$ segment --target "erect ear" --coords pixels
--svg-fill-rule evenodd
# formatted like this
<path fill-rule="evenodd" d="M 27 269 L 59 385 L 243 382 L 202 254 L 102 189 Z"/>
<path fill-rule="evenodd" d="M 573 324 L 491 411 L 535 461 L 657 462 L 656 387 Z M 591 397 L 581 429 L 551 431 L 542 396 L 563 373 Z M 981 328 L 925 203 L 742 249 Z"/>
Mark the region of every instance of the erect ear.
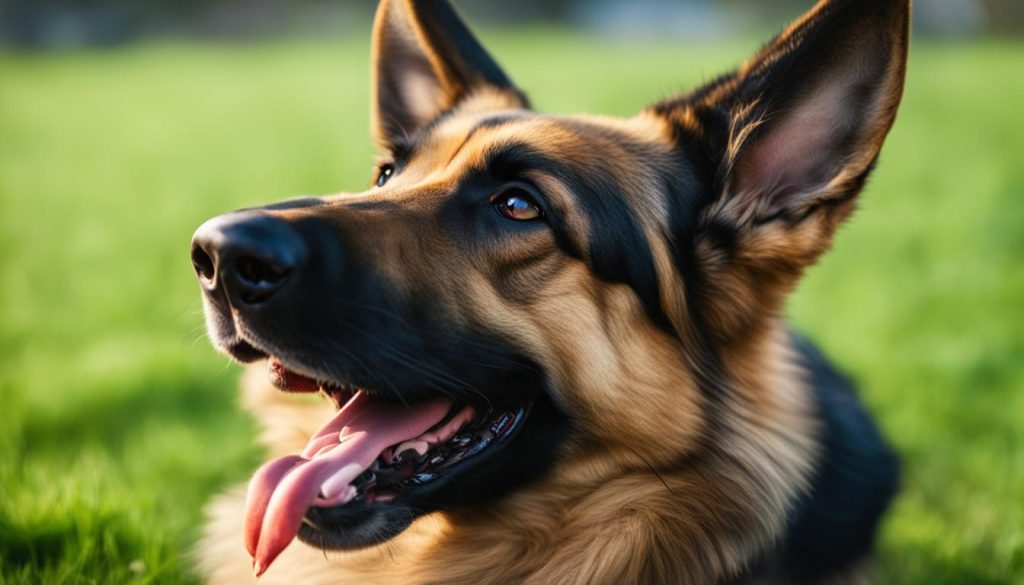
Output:
<path fill-rule="evenodd" d="M 526 100 L 468 29 L 448 2 L 444 0 L 382 0 L 377 10 L 372 43 L 373 103 L 372 122 L 374 138 L 381 146 L 388 148 L 408 137 L 437 117 L 470 97 L 485 94 L 491 107 L 512 108 L 527 107 Z"/>
<path fill-rule="evenodd" d="M 656 105 L 652 111 L 667 118 L 688 151 L 701 153 L 713 176 L 711 199 L 698 216 L 695 234 L 697 263 L 713 300 L 704 309 L 727 330 L 760 314 L 774 314 L 804 269 L 828 247 L 835 229 L 853 211 L 855 198 L 864 185 L 893 122 L 902 93 L 908 47 L 910 0 L 823 0 L 735 72 L 690 95 Z"/>

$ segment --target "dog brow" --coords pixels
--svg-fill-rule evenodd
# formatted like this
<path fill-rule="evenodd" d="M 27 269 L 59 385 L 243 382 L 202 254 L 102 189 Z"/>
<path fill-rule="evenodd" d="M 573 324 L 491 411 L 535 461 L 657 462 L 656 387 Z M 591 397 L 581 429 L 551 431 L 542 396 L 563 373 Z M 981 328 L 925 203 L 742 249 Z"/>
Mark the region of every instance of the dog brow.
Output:
<path fill-rule="evenodd" d="M 522 112 L 512 112 L 488 117 L 481 120 L 474 125 L 468 134 L 471 136 L 482 129 L 492 129 L 500 127 L 515 121 L 524 120 L 530 116 Z"/>
<path fill-rule="evenodd" d="M 560 166 L 552 156 L 539 150 L 533 145 L 519 141 L 507 141 L 492 146 L 484 156 L 484 166 L 482 170 L 500 180 L 512 180 L 518 178 L 528 170 L 537 171 L 557 177 L 561 176 L 559 170 Z"/>
<path fill-rule="evenodd" d="M 414 156 L 418 146 L 424 142 L 435 130 L 456 115 L 457 109 L 450 109 L 442 112 L 427 124 L 410 136 L 402 137 L 396 137 L 393 141 L 390 149 L 396 163 L 403 164 L 407 162 Z M 469 141 L 480 130 L 497 128 L 512 122 L 524 119 L 529 116 L 523 112 L 511 112 L 492 116 L 482 119 L 472 126 L 453 155 L 452 159 Z"/>

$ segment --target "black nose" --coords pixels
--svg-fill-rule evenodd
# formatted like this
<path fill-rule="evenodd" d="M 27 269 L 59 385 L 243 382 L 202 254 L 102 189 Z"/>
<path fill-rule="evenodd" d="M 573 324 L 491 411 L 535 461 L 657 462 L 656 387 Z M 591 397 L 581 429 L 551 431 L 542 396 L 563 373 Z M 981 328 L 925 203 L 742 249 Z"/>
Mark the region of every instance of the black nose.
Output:
<path fill-rule="evenodd" d="M 201 284 L 207 291 L 216 292 L 223 290 L 235 308 L 258 305 L 267 301 L 284 288 L 306 260 L 307 248 L 301 236 L 287 223 L 280 219 L 259 212 L 238 212 L 214 218 L 201 225 L 192 238 L 192 261 Z"/>

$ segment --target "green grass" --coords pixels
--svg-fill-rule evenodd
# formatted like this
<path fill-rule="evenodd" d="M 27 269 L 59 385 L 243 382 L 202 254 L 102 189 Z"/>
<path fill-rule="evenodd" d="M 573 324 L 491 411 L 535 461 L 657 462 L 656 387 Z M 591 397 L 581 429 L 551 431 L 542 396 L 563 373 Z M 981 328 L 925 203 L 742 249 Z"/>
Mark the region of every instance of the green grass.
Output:
<path fill-rule="evenodd" d="M 187 554 L 200 526 L 202 503 L 222 486 L 245 479 L 259 459 L 250 422 L 235 407 L 236 368 L 215 355 L 203 338 L 199 300 L 187 253 L 191 231 L 205 218 L 229 209 L 299 194 L 361 189 L 368 183 L 372 158 L 367 133 L 367 42 L 363 37 L 340 43 L 288 43 L 248 46 L 149 45 L 110 52 L 0 57 L 0 583 L 193 583 Z M 1024 115 L 1024 46 L 1012 44 L 916 45 L 904 108 L 857 218 L 840 234 L 835 251 L 814 271 L 793 300 L 791 313 L 856 379 L 906 463 L 905 487 L 882 533 L 880 562 L 888 584 L 1024 583 Z M 630 114 L 651 99 L 711 77 L 739 60 L 757 44 L 618 46 L 542 31 L 493 39 L 496 51 L 544 110 Z"/>

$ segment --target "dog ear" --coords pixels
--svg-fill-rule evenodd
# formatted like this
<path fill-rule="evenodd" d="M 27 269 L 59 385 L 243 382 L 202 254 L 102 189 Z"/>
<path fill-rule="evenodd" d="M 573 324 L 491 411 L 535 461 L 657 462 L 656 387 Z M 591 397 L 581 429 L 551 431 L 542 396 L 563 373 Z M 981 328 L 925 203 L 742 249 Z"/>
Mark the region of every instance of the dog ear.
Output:
<path fill-rule="evenodd" d="M 453 108 L 470 97 L 480 94 L 488 94 L 490 107 L 527 108 L 526 100 L 464 24 L 447 0 L 382 0 L 377 11 L 372 42 L 373 103 L 372 123 L 375 140 L 383 147 L 388 148 L 408 137 L 444 112 Z"/>
<path fill-rule="evenodd" d="M 698 268 L 712 289 L 705 297 L 715 297 L 711 317 L 722 321 L 775 312 L 802 272 L 829 246 L 835 229 L 853 211 L 855 197 L 863 187 L 894 119 L 903 89 L 909 33 L 910 0 L 823 0 L 736 71 L 689 95 L 653 106 L 653 111 L 669 120 L 680 147 L 703 158 L 709 180 L 710 199 L 698 215 L 694 233 Z"/>

